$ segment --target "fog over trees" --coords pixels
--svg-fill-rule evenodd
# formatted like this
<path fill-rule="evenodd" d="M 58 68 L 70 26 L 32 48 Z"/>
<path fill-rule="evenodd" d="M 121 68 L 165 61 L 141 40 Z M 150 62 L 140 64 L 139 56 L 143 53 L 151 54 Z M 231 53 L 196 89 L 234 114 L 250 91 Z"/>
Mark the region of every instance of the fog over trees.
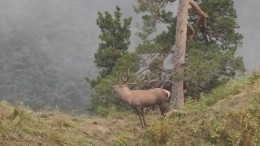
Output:
<path fill-rule="evenodd" d="M 137 46 L 140 40 L 134 33 L 139 32 L 138 21 L 141 25 L 140 17 L 132 10 L 136 0 L 105 0 L 101 1 L 85 0 L 0 0 L 0 75 L 1 95 L 0 99 L 7 99 L 11 101 L 18 97 L 23 102 L 28 101 L 28 105 L 34 102 L 40 103 L 43 102 L 51 102 L 54 104 L 45 106 L 55 106 L 55 104 L 61 102 L 60 107 L 74 109 L 80 107 L 82 111 L 90 106 L 90 86 L 85 82 L 85 77 L 94 78 L 98 71 L 94 63 L 94 54 L 98 47 L 99 40 L 98 36 L 100 32 L 96 22 L 98 11 L 114 11 L 117 4 L 121 9 L 123 17 L 133 16 L 131 27 L 132 34 L 131 39 L 130 50 Z M 249 71 L 260 65 L 260 50 L 259 46 L 260 32 L 257 28 L 260 24 L 259 16 L 255 13 L 260 7 L 260 1 L 256 0 L 246 1 L 240 0 L 236 0 L 235 3 L 237 10 L 239 24 L 241 27 L 240 32 L 244 35 L 243 46 L 238 50 L 237 54 L 244 57 L 245 66 Z M 51 85 L 37 80 L 39 76 L 56 82 Z M 31 95 L 35 101 L 29 101 L 25 99 Z M 46 101 L 47 96 L 51 96 L 52 101 Z M 33 70 L 25 73 L 27 67 Z M 24 76 L 18 76 L 19 75 L 28 74 L 31 78 Z M 65 99 L 60 99 L 60 96 L 65 96 Z M 32 86 L 39 86 L 32 90 Z M 44 95 L 37 95 L 44 91 Z M 31 62 L 25 65 L 26 61 Z M 13 93 L 19 91 L 19 94 Z M 68 105 L 73 102 L 75 104 Z M 19 87 L 23 87 L 18 90 Z"/>

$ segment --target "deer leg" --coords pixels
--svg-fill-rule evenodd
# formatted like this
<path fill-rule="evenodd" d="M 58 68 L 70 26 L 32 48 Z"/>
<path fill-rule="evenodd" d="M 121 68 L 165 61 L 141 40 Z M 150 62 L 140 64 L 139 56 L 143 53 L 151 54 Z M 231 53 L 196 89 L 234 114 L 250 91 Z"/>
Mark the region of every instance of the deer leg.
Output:
<path fill-rule="evenodd" d="M 167 110 L 167 108 L 163 103 L 159 103 L 161 104 L 158 104 L 162 118 L 165 119 L 166 114 Z"/>
<path fill-rule="evenodd" d="M 146 121 L 145 123 L 144 112 L 144 108 L 142 106 L 141 111 L 141 112 L 143 120 L 144 126 L 147 126 Z"/>
<path fill-rule="evenodd" d="M 141 126 L 143 127 L 141 128 L 144 128 L 144 124 L 142 118 L 141 119 L 142 111 L 141 107 L 137 106 L 139 107 L 135 107 L 136 113 L 138 114 Z"/>

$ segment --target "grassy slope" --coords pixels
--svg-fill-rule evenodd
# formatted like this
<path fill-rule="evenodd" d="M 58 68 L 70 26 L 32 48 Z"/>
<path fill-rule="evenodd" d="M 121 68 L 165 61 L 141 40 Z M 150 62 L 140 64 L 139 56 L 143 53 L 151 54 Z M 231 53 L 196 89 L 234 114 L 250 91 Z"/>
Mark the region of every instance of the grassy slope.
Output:
<path fill-rule="evenodd" d="M 142 130 L 137 126 L 137 123 L 131 121 L 131 115 L 126 120 L 120 119 L 103 118 L 95 117 L 71 116 L 57 112 L 49 112 L 35 113 L 30 110 L 23 108 L 15 108 L 11 106 L 4 102 L 0 103 L 0 146 L 3 145 L 66 145 L 70 146 L 89 145 L 112 145 L 115 139 L 127 129 L 128 133 L 137 133 Z M 135 115 L 132 116 L 134 120 L 135 121 Z"/>
<path fill-rule="evenodd" d="M 23 107 L 13 107 L 4 102 L 0 103 L 0 145 L 69 145 L 67 146 L 91 145 L 175 145 L 243 145 L 247 146 L 260 144 L 260 129 L 258 128 L 260 124 L 260 73 L 256 73 L 249 77 L 231 82 L 217 89 L 210 95 L 203 96 L 201 102 L 195 102 L 189 101 L 183 109 L 185 114 L 171 113 L 166 121 L 159 121 L 158 111 L 146 114 L 147 123 L 151 126 L 146 129 L 140 129 L 138 117 L 131 113 L 124 113 L 112 112 L 107 118 L 76 116 L 71 116 L 56 112 L 49 112 L 35 113 Z"/>
<path fill-rule="evenodd" d="M 246 146 L 255 145 L 260 145 L 260 128 L 259 130 L 260 122 L 260 73 L 256 73 L 250 77 L 232 81 L 225 85 L 220 87 L 213 92 L 212 95 L 202 97 L 202 101 L 198 103 L 188 103 L 185 108 L 188 112 L 186 115 L 182 116 L 177 120 L 176 119 L 174 123 L 177 129 L 174 133 L 171 140 L 168 141 L 168 143 L 172 143 L 178 145 L 242 145 Z"/>

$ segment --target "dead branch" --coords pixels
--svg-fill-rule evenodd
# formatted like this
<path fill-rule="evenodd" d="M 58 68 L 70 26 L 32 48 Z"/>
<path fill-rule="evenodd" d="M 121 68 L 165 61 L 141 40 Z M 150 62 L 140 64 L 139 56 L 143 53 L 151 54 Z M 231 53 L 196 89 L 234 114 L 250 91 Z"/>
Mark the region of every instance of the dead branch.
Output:
<path fill-rule="evenodd" d="M 195 30 L 191 24 L 189 22 L 187 26 L 188 31 L 187 34 L 188 32 L 188 37 L 189 39 L 193 39 L 193 38 L 195 34 Z"/>
<path fill-rule="evenodd" d="M 208 16 L 199 6 L 194 0 L 190 0 L 189 3 L 194 11 L 196 12 L 199 17 L 199 23 L 200 27 L 206 28 L 206 24 L 207 22 Z"/>

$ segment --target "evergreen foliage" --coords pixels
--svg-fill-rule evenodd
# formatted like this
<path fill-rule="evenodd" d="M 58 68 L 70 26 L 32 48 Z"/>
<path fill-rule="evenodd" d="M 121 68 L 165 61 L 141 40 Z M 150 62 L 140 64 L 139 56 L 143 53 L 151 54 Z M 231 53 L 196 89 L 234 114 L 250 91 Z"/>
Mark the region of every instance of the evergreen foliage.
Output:
<path fill-rule="evenodd" d="M 237 73 L 241 73 L 245 71 L 243 62 L 241 57 L 234 56 L 237 49 L 237 47 L 241 45 L 242 35 L 235 31 L 239 27 L 236 22 L 236 18 L 237 18 L 235 10 L 233 6 L 233 0 L 227 0 L 217 1 L 211 0 L 201 0 L 197 2 L 200 6 L 209 16 L 206 30 L 202 30 L 196 25 L 199 19 L 193 11 L 188 12 L 190 13 L 189 21 L 193 26 L 196 33 L 195 38 L 187 41 L 187 49 L 185 71 L 185 80 L 187 91 L 186 96 L 198 97 L 201 92 L 209 92 L 214 88 L 221 84 L 225 83 L 229 80 L 234 78 Z M 138 6 L 135 7 L 137 12 L 141 12 L 145 13 L 143 18 L 144 22 L 144 27 L 150 27 L 150 29 L 156 29 L 156 25 L 149 25 L 150 23 L 159 24 L 165 24 L 167 27 L 167 31 L 164 31 L 151 40 L 146 40 L 145 43 L 137 48 L 138 52 L 145 53 L 143 50 L 147 50 L 147 44 L 153 48 L 153 52 L 162 53 L 166 52 L 170 53 L 171 50 L 174 44 L 176 28 L 176 18 L 171 11 L 151 9 L 151 5 L 159 5 L 157 1 L 144 1 L 140 0 Z M 141 36 L 151 35 L 150 31 L 144 30 Z"/>
<path fill-rule="evenodd" d="M 194 38 L 188 40 L 187 44 L 185 68 L 185 84 L 187 91 L 185 94 L 186 97 L 190 96 L 192 99 L 198 99 L 201 93 L 209 93 L 214 88 L 225 83 L 241 73 L 245 71 L 243 62 L 241 57 L 235 56 L 236 49 L 242 44 L 242 35 L 235 31 L 239 27 L 236 22 L 236 14 L 232 0 L 223 0 L 219 1 L 209 0 L 199 0 L 197 2 L 200 6 L 209 16 L 208 24 L 206 29 L 202 30 L 196 25 L 199 19 L 192 10 L 190 13 L 189 21 L 193 26 L 196 32 Z M 139 70 L 141 55 L 168 54 L 172 53 L 171 50 L 174 44 L 176 29 L 176 18 L 171 9 L 159 9 L 160 2 L 156 1 L 150 1 L 138 0 L 138 4 L 135 8 L 135 12 L 143 14 L 143 23 L 144 21 L 143 31 L 138 34 L 143 41 L 143 43 L 138 46 L 133 54 L 125 53 L 121 58 L 114 62 L 114 68 L 111 67 L 111 73 L 107 76 L 99 76 L 94 85 L 92 98 L 94 109 L 102 109 L 103 113 L 106 113 L 106 108 L 100 108 L 103 107 L 124 107 L 115 95 L 111 93 L 111 86 L 116 84 L 116 72 L 121 72 L 126 71 L 129 66 L 134 66 L 133 72 Z M 147 65 L 152 72 L 150 79 L 157 79 L 160 69 L 157 67 L 163 64 L 163 60 L 160 58 L 156 58 L 151 63 Z M 161 33 L 156 31 L 157 25 L 158 24 L 166 26 L 166 30 L 162 31 Z M 161 57 L 165 55 L 157 55 L 157 57 Z M 107 14 L 109 18 L 111 18 L 111 16 Z M 125 61 L 127 63 L 121 63 Z"/>
<path fill-rule="evenodd" d="M 125 72 L 127 71 L 129 66 L 131 66 L 131 70 L 130 74 L 136 72 L 139 68 L 139 63 L 140 61 L 136 53 L 128 53 L 118 59 L 115 66 L 110 74 L 104 77 L 98 77 L 98 84 L 97 81 L 92 91 L 92 109 L 97 113 L 103 115 L 107 115 L 109 111 L 108 109 L 111 108 L 116 108 L 116 109 L 120 108 L 122 110 L 126 110 L 130 108 L 122 101 L 121 101 L 119 97 L 115 96 L 115 95 L 112 91 L 112 86 L 116 84 L 117 84 L 118 80 L 117 79 L 117 75 L 121 72 Z"/>
<path fill-rule="evenodd" d="M 129 39 L 131 35 L 130 26 L 132 18 L 131 17 L 123 19 L 121 17 L 121 12 L 119 7 L 117 6 L 114 13 L 114 17 L 107 11 L 103 13 L 98 12 L 97 24 L 102 32 L 99 37 L 101 41 L 98 49 L 95 55 L 95 60 L 96 66 L 102 68 L 102 70 L 98 75 L 97 79 L 93 80 L 85 79 L 91 83 L 91 87 L 93 87 L 92 94 L 92 108 L 97 112 L 101 114 L 105 114 L 109 111 L 103 107 L 113 107 L 116 105 L 123 105 L 119 98 L 115 97 L 110 88 L 117 82 L 116 74 L 120 71 L 126 71 L 129 66 L 136 71 L 139 67 L 139 60 L 136 53 L 128 53 L 127 50 L 130 43 Z"/>
<path fill-rule="evenodd" d="M 129 39 L 131 34 L 130 27 L 131 22 L 132 18 L 131 17 L 121 20 L 121 14 L 120 9 L 117 5 L 115 13 L 114 11 L 114 17 L 108 12 L 107 11 L 103 13 L 99 12 L 98 13 L 97 25 L 98 25 L 101 31 L 101 33 L 99 36 L 101 42 L 99 45 L 98 51 L 95 54 L 95 62 L 97 66 L 102 68 L 105 75 L 107 74 L 111 71 L 114 66 L 117 59 L 121 57 L 127 50 L 130 43 Z"/>

